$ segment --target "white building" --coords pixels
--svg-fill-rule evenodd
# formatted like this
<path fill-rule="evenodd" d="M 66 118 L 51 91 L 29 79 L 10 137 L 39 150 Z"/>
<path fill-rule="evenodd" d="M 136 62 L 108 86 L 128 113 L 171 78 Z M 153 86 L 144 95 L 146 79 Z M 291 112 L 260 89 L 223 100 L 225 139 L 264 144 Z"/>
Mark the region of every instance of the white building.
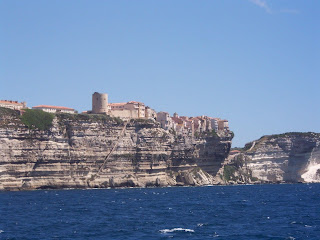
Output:
<path fill-rule="evenodd" d="M 141 102 L 133 101 L 129 101 L 131 102 L 123 103 L 112 103 L 108 104 L 109 112 L 110 115 L 114 117 L 118 117 L 125 120 L 134 119 L 155 119 L 156 115 L 155 111 L 149 107 L 145 106 L 145 104 Z"/>
<path fill-rule="evenodd" d="M 146 106 L 145 111 L 145 118 L 147 119 L 151 119 L 155 120 L 157 118 L 157 114 L 155 110 L 150 108 L 151 107 Z"/>
<path fill-rule="evenodd" d="M 219 120 L 218 123 L 218 130 L 225 131 L 229 131 L 229 129 L 228 120 Z"/>
<path fill-rule="evenodd" d="M 39 105 L 39 106 L 32 107 L 32 109 L 37 109 L 42 110 L 49 113 L 66 113 L 73 114 L 77 112 L 74 109 L 66 107 L 58 106 L 43 105 Z"/>
<path fill-rule="evenodd" d="M 19 103 L 18 101 L 6 100 L 0 100 L 0 107 L 9 108 L 15 110 L 21 110 L 27 108 L 26 106 L 26 102 L 23 102 Z"/>
<path fill-rule="evenodd" d="M 158 112 L 157 115 L 157 120 L 160 124 L 163 129 L 168 130 L 172 129 L 174 130 L 176 129 L 176 125 L 170 116 L 171 115 L 167 112 Z"/>
<path fill-rule="evenodd" d="M 219 129 L 218 122 L 222 119 L 218 118 L 210 118 L 211 122 L 212 129 L 213 129 L 217 132 Z"/>

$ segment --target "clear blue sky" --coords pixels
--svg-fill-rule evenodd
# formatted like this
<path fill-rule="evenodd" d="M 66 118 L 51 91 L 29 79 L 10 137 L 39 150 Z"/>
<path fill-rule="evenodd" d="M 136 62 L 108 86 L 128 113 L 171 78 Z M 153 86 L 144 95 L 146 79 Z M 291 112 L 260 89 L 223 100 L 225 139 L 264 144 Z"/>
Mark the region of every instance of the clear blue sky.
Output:
<path fill-rule="evenodd" d="M 134 100 L 143 102 L 158 111 L 177 112 L 181 115 L 193 116 L 204 115 L 228 119 L 235 136 L 233 146 L 241 146 L 263 135 L 291 131 L 311 131 L 320 132 L 320 73 L 320 0 L 237 0 L 213 1 L 209 0 L 197 1 L 192 0 L 86 1 L 77 0 L 33 1 L 0 0 L 0 99 L 9 99 L 27 102 L 29 107 L 41 104 L 65 106 L 74 108 L 80 111 L 91 109 L 91 94 L 96 91 L 109 93 L 109 102 L 118 102 Z"/>

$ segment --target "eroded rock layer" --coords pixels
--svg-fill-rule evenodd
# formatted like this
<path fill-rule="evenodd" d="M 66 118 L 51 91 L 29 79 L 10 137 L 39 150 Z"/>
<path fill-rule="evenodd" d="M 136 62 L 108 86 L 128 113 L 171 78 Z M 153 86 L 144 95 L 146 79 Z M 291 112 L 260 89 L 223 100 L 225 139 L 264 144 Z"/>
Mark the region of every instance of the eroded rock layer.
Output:
<path fill-rule="evenodd" d="M 224 164 L 223 168 L 219 172 L 225 183 L 286 183 L 309 182 L 320 182 L 320 134 L 311 133 L 287 133 L 276 135 L 265 136 L 256 141 L 247 144 L 243 152 L 229 157 Z"/>
<path fill-rule="evenodd" d="M 0 116 L 0 190 L 13 190 L 51 188 L 131 187 L 189 185 L 203 185 L 216 183 L 215 177 L 230 150 L 232 137 L 227 133 L 222 136 L 214 136 L 206 135 L 196 140 L 189 137 L 177 136 L 160 128 L 157 123 L 150 121 L 131 121 L 127 123 L 120 123 L 114 120 L 93 120 L 89 118 L 56 117 L 53 122 L 53 126 L 49 131 L 31 130 L 26 127 L 14 113 Z"/>

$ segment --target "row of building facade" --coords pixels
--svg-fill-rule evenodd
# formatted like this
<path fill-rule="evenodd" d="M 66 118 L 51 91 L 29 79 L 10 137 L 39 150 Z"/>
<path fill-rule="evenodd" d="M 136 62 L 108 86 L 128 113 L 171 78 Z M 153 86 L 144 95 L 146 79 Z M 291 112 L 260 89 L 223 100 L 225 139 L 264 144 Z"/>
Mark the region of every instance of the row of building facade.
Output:
<path fill-rule="evenodd" d="M 110 115 L 114 117 L 118 117 L 124 120 L 135 119 L 152 119 L 159 122 L 162 128 L 169 130 L 173 130 L 178 133 L 183 134 L 193 134 L 197 132 L 202 132 L 215 130 L 216 132 L 223 131 L 229 131 L 229 125 L 227 120 L 205 116 L 193 117 L 180 116 L 176 113 L 171 117 L 169 113 L 165 112 L 157 112 L 153 109 L 140 102 L 132 101 L 124 103 L 108 103 L 108 94 L 95 92 L 92 96 L 92 111 L 88 111 L 87 113 L 100 114 L 106 114 Z"/>
<path fill-rule="evenodd" d="M 86 113 L 99 114 L 107 114 L 114 117 L 118 117 L 124 120 L 135 119 L 156 119 L 156 111 L 147 106 L 141 102 L 133 101 L 118 103 L 108 103 L 108 95 L 105 93 L 101 93 L 95 92 L 92 96 L 92 110 Z"/>
<path fill-rule="evenodd" d="M 223 131 L 229 131 L 228 121 L 223 119 L 204 116 L 192 117 L 180 116 L 176 113 L 172 116 L 167 112 L 157 112 L 153 109 L 147 106 L 143 102 L 132 101 L 120 103 L 108 103 L 108 94 L 95 92 L 92 96 L 92 110 L 82 112 L 88 114 L 106 114 L 114 117 L 118 117 L 123 120 L 138 119 L 150 119 L 159 122 L 162 128 L 175 131 L 179 134 L 193 134 L 197 132 L 202 132 L 215 130 L 216 132 Z M 46 105 L 40 105 L 32 107 L 32 109 L 37 109 L 52 113 L 67 113 L 71 114 L 78 113 L 75 109 L 67 107 Z M 20 103 L 16 101 L 0 100 L 0 107 L 5 107 L 20 111 L 27 108 L 25 101 Z"/>
<path fill-rule="evenodd" d="M 9 100 L 0 100 L 0 107 L 8 108 L 10 109 L 17 110 L 21 110 L 27 108 L 27 106 L 26 102 L 21 102 Z"/>
<path fill-rule="evenodd" d="M 157 112 L 157 120 L 161 125 L 161 127 L 167 130 L 173 130 L 178 133 L 186 135 L 191 134 L 205 132 L 214 130 L 215 132 L 224 131 L 229 131 L 229 126 L 228 121 L 218 118 L 214 118 L 206 116 L 190 117 L 184 116 L 180 116 L 176 113 L 171 117 L 168 112 Z"/>
<path fill-rule="evenodd" d="M 37 109 L 42 110 L 46 112 L 53 113 L 57 113 L 59 112 L 64 113 L 68 113 L 73 114 L 78 112 L 76 110 L 71 108 L 58 106 L 44 105 L 39 105 L 37 106 L 32 107 L 32 109 Z M 8 108 L 14 110 L 23 111 L 23 109 L 30 109 L 27 106 L 26 102 L 21 102 L 9 100 L 0 100 L 0 107 Z"/>

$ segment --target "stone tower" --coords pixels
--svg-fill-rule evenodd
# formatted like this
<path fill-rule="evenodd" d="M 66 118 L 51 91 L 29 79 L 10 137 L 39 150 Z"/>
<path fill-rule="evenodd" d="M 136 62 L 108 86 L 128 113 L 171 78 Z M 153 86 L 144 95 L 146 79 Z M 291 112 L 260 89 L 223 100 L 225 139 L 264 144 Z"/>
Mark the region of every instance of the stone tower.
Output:
<path fill-rule="evenodd" d="M 103 113 L 107 114 L 108 112 L 108 94 L 104 93 L 100 93 L 96 92 L 92 95 L 92 113 L 96 114 Z"/>

